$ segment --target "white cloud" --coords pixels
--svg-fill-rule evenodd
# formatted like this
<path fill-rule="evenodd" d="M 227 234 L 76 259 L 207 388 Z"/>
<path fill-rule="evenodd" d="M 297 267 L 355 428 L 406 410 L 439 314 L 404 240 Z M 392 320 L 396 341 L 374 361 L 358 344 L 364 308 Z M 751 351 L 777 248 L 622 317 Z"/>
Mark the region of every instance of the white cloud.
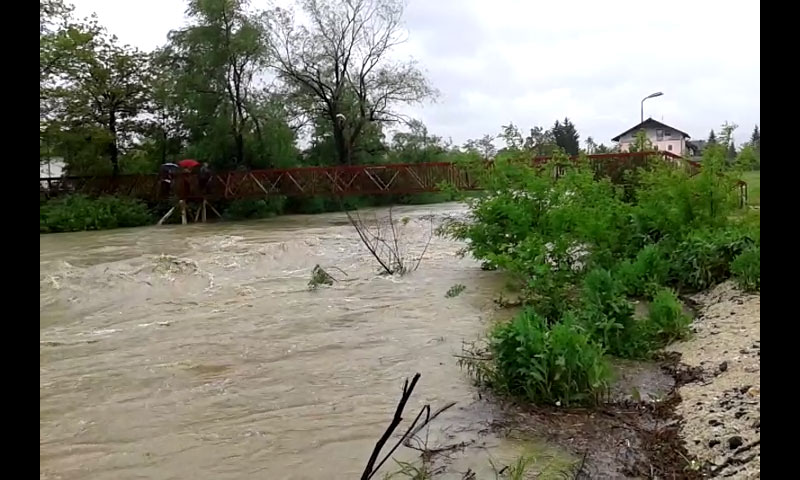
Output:
<path fill-rule="evenodd" d="M 556 119 L 571 118 L 584 138 L 591 135 L 599 142 L 610 143 L 610 138 L 638 122 L 640 98 L 654 91 L 664 91 L 664 96 L 645 102 L 645 113 L 701 139 L 725 120 L 740 124 L 737 141 L 744 141 L 760 118 L 760 6 L 758 1 L 682 0 L 667 2 L 612 1 L 576 1 L 534 2 L 526 0 L 409 0 L 405 18 L 410 40 L 394 55 L 415 57 L 443 95 L 437 103 L 412 109 L 428 126 L 430 131 L 458 142 L 499 131 L 501 125 L 512 121 L 524 131 L 535 125 L 550 126 Z M 185 1 L 173 0 L 147 0 L 136 2 L 117 0 L 75 0 L 79 15 L 97 12 L 101 22 L 123 41 L 147 50 L 165 42 L 167 32 L 184 24 Z M 268 8 L 266 0 L 252 0 L 253 8 Z"/>

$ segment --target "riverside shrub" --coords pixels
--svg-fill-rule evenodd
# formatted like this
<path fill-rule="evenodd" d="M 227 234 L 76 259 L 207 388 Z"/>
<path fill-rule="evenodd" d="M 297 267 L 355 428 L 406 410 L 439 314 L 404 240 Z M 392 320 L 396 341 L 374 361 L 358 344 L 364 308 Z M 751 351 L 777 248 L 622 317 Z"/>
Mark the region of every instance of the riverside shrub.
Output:
<path fill-rule="evenodd" d="M 72 195 L 64 197 L 53 199 L 40 204 L 40 233 L 69 232 L 73 231 L 94 230 L 141 226 L 151 224 L 155 221 L 153 214 L 149 211 L 146 204 L 138 200 L 124 197 L 108 196 L 93 198 L 82 195 Z"/>
<path fill-rule="evenodd" d="M 490 194 L 470 200 L 470 219 L 450 224 L 443 232 L 467 242 L 466 250 L 488 267 L 506 270 L 519 284 L 527 320 L 516 317 L 510 325 L 499 327 L 490 336 L 491 354 L 477 377 L 486 378 L 485 371 L 495 372 L 490 383 L 498 391 L 552 404 L 553 396 L 526 376 L 531 362 L 522 343 L 543 346 L 551 333 L 569 321 L 568 331 L 578 332 L 595 349 L 622 358 L 646 358 L 663 345 L 687 335 L 689 322 L 674 291 L 705 289 L 734 275 L 748 289 L 760 284 L 760 257 L 753 252 L 759 247 L 760 218 L 737 211 L 736 174 L 726 169 L 724 159 L 716 147 L 708 148 L 699 174 L 657 162 L 647 163 L 633 175 L 617 175 L 626 180 L 625 191 L 596 174 L 582 162 L 568 166 L 558 180 L 553 179 L 552 165 L 531 169 L 528 158 L 515 162 L 497 159 L 491 169 L 475 170 Z M 629 297 L 652 298 L 651 309 L 647 318 L 637 319 Z M 597 392 L 583 383 L 587 399 Z"/>
<path fill-rule="evenodd" d="M 699 229 L 691 232 L 675 247 L 671 260 L 672 270 L 671 274 L 677 287 L 685 290 L 700 291 L 727 280 L 731 275 L 731 264 L 738 255 L 755 244 L 756 240 L 742 228 Z"/>
<path fill-rule="evenodd" d="M 530 310 L 525 310 L 508 323 L 500 324 L 493 329 L 490 335 L 490 350 L 493 361 L 492 373 L 486 378 L 490 386 L 500 392 L 536 403 L 568 406 L 592 404 L 596 403 L 607 389 L 611 371 L 603 356 L 603 350 L 592 341 L 569 317 L 550 326 L 545 318 Z"/>
<path fill-rule="evenodd" d="M 735 258 L 731 264 L 731 271 L 738 284 L 743 290 L 751 292 L 760 290 L 760 246 L 755 245 L 746 249 Z"/>
<path fill-rule="evenodd" d="M 684 313 L 681 302 L 673 291 L 669 289 L 661 289 L 654 297 L 649 309 L 649 316 L 646 321 L 646 327 L 647 333 L 651 340 L 653 347 L 663 347 L 674 341 L 687 338 L 689 334 L 690 317 Z"/>

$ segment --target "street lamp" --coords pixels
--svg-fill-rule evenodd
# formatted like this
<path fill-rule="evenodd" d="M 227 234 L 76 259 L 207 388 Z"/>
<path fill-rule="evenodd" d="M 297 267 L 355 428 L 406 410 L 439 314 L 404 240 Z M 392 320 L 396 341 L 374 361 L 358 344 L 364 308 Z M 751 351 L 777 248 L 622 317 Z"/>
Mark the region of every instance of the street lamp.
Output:
<path fill-rule="evenodd" d="M 643 105 L 644 101 L 650 98 L 659 97 L 657 96 L 661 96 L 664 94 L 661 92 L 657 92 L 649 95 L 643 98 L 641 102 L 641 110 L 640 123 L 643 123 Z"/>

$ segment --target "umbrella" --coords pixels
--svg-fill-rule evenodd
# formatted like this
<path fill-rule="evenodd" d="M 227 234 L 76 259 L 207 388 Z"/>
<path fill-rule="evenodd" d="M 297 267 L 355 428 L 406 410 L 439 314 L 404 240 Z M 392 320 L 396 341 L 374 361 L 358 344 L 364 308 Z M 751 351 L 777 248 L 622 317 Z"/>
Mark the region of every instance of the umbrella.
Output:
<path fill-rule="evenodd" d="M 200 163 L 193 159 L 183 159 L 185 160 L 181 160 L 178 164 L 181 168 L 191 169 L 196 167 L 201 164 Z"/>

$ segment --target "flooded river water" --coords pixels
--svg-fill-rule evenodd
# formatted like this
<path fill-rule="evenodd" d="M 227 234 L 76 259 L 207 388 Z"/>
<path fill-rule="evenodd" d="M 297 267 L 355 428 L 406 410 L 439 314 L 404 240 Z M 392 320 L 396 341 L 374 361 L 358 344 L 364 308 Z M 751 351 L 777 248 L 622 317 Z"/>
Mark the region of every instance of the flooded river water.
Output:
<path fill-rule="evenodd" d="M 475 261 L 455 256 L 462 245 L 434 236 L 418 270 L 402 277 L 382 276 L 343 214 L 288 216 L 262 221 L 162 227 L 40 236 L 40 479 L 109 479 L 358 478 L 375 443 L 392 417 L 403 379 L 419 372 L 423 375 L 405 415 L 411 418 L 422 403 L 460 402 L 436 421 L 439 439 L 481 438 L 482 452 L 490 452 L 504 443 L 481 430 L 493 413 L 485 403 L 475 403 L 476 392 L 455 362 L 463 340 L 473 340 L 485 329 L 492 315 L 492 299 L 503 281 L 497 272 L 483 272 Z M 396 208 L 393 215 L 410 217 L 402 240 L 418 253 L 431 230 L 427 214 L 438 220 L 466 210 L 458 204 Z M 313 292 L 306 288 L 312 269 L 318 263 L 341 281 Z M 479 470 L 486 462 L 477 455 L 465 455 L 459 468 Z M 459 297 L 446 299 L 444 293 L 457 282 L 468 287 Z"/>

